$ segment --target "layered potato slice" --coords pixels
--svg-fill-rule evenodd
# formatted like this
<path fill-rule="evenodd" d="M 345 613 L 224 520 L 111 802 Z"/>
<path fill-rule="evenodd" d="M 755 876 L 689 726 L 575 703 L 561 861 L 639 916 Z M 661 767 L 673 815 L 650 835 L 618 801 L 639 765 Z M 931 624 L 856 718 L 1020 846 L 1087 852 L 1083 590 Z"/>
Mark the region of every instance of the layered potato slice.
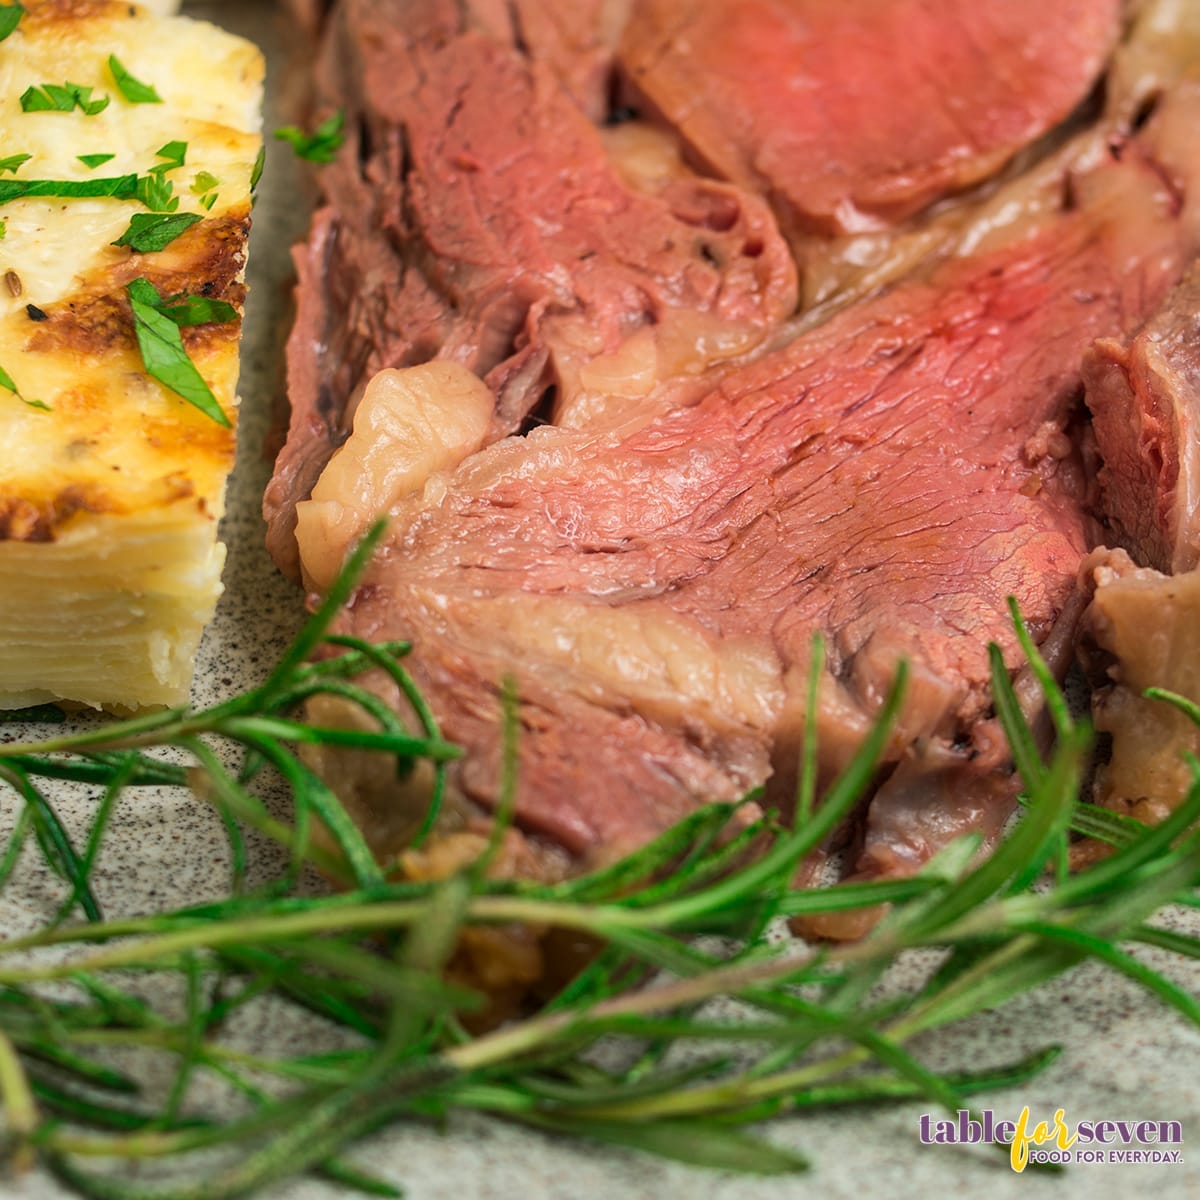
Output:
<path fill-rule="evenodd" d="M 234 455 L 239 341 L 251 192 L 261 145 L 262 58 L 254 46 L 205 23 L 108 0 L 23 0 L 25 15 L 0 45 L 0 476 L 0 709 L 60 698 L 119 711 L 184 700 L 199 638 L 215 607 L 225 553 L 216 535 Z M 166 317 L 156 323 L 182 338 L 182 354 L 166 349 L 166 367 L 143 355 L 127 288 L 146 279 L 178 317 L 183 297 L 201 298 L 182 328 Z M 180 356 L 191 362 L 219 407 L 207 413 L 178 393 Z M 83 100 L 69 111 L 45 107 L 29 91 L 47 87 L 80 89 Z M 117 244 L 135 215 L 156 234 L 141 250 Z M 194 214 L 195 220 L 160 248 L 175 200 L 174 215 Z M 153 87 L 157 103 L 136 85 Z"/>

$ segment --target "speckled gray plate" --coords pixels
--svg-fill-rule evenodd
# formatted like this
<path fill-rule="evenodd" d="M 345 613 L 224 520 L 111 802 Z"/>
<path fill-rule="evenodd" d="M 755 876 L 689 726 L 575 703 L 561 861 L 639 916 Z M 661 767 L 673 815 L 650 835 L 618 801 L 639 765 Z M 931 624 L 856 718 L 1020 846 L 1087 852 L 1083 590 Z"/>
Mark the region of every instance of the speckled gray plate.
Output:
<path fill-rule="evenodd" d="M 356 1154 L 362 1165 L 404 1188 L 412 1200 L 665 1200 L 777 1200 L 796 1196 L 921 1198 L 945 1195 L 1112 1200 L 1146 1192 L 1165 1200 L 1200 1195 L 1200 1032 L 1124 981 L 1089 966 L 1028 997 L 917 1044 L 931 1067 L 978 1069 L 1007 1062 L 1051 1043 L 1065 1047 L 1055 1064 L 1031 1084 L 975 1098 L 976 1105 L 1011 1121 L 1026 1104 L 1038 1120 L 1064 1107 L 1067 1120 L 1138 1119 L 1181 1121 L 1185 1132 L 1182 1165 L 1073 1164 L 1061 1177 L 1012 1172 L 998 1157 L 969 1147 L 924 1147 L 918 1140 L 920 1102 L 879 1110 L 846 1109 L 780 1122 L 769 1136 L 802 1150 L 813 1161 L 812 1173 L 781 1180 L 750 1180 L 691 1170 L 619 1151 L 557 1141 L 477 1117 L 453 1121 L 445 1134 L 399 1127 L 374 1137 Z M 272 142 L 252 236 L 251 287 L 243 360 L 241 448 L 223 535 L 230 547 L 225 596 L 202 648 L 194 699 L 203 704 L 259 681 L 300 624 L 300 596 L 277 576 L 263 549 L 259 501 L 269 470 L 261 447 L 280 380 L 280 348 L 290 275 L 286 247 L 303 227 L 302 191 L 288 150 Z M 212 814 L 188 796 L 148 790 L 121 804 L 97 867 L 97 889 L 109 915 L 131 914 L 220 894 L 229 867 L 224 838 Z M 257 41 L 267 50 L 276 89 L 284 30 L 270 0 L 185 5 L 185 10 L 212 19 Z M 0 903 L 0 936 L 34 927 L 54 908 L 54 888 L 32 870 Z M 296 1013 L 265 1006 L 243 1017 L 233 1035 L 244 1045 L 280 1038 L 310 1049 L 320 1033 Z M 0 1198 L 56 1200 L 67 1193 L 37 1172 L 18 1178 L 0 1177 Z M 280 1186 L 268 1195 L 303 1200 L 340 1200 L 355 1193 L 306 1180 Z M 82 822 L 90 808 L 66 787 L 55 795 L 65 816 Z M 1169 967 L 1179 984 L 1200 992 L 1200 962 Z M 279 862 L 265 851 L 256 862 L 256 874 L 269 875 Z M 268 97 L 267 130 L 279 122 L 273 90 Z M 0 833 L 12 814 L 0 809 Z"/>

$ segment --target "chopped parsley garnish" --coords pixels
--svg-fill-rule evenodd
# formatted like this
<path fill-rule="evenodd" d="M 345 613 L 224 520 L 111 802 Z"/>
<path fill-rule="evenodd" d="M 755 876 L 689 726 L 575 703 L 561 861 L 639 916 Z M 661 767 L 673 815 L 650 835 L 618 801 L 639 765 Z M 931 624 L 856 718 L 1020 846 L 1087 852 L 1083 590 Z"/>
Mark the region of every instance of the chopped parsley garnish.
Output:
<path fill-rule="evenodd" d="M 184 348 L 178 324 L 164 308 L 165 302 L 153 284 L 144 278 L 132 280 L 126 289 L 133 313 L 135 332 L 146 373 L 224 427 L 230 427 L 231 423 Z"/>
<path fill-rule="evenodd" d="M 206 324 L 222 324 L 238 320 L 239 315 L 237 309 L 225 301 L 195 295 L 191 296 L 170 297 L 164 301 L 161 311 L 178 325 L 184 327 Z"/>
<path fill-rule="evenodd" d="M 27 153 L 21 153 L 0 159 L 0 175 L 7 171 L 14 174 L 23 164 L 31 159 L 32 155 Z"/>
<path fill-rule="evenodd" d="M 176 294 L 163 298 L 148 280 L 140 277 L 129 285 L 130 291 L 138 300 L 150 305 L 182 327 L 206 324 L 222 324 L 238 320 L 240 315 L 234 306 L 225 301 L 198 295 Z"/>
<path fill-rule="evenodd" d="M 220 184 L 220 180 L 210 172 L 202 170 L 197 174 L 190 187 L 190 191 L 199 197 L 199 202 L 206 210 L 211 211 L 218 197 L 218 193 L 214 190 Z"/>
<path fill-rule="evenodd" d="M 91 170 L 115 158 L 115 154 L 111 153 L 98 153 L 96 154 L 86 154 L 77 156 L 78 160 Z"/>
<path fill-rule="evenodd" d="M 50 406 L 39 400 L 28 399 L 21 393 L 12 377 L 0 366 L 0 387 L 8 391 L 28 406 L 43 411 L 51 411 Z"/>
<path fill-rule="evenodd" d="M 184 164 L 188 143 L 181 141 L 166 142 L 156 153 L 161 160 L 141 176 L 132 173 L 120 176 L 86 180 L 28 180 L 22 179 L 0 180 L 0 205 L 26 197 L 80 198 L 110 197 L 120 199 L 136 199 L 152 212 L 174 212 L 180 203 L 174 196 L 174 184 L 164 176 Z M 111 155 L 78 156 L 89 166 L 96 165 L 115 156 Z M 28 155 L 18 155 L 9 160 L 0 160 L 0 174 L 5 163 L 15 163 L 14 171 Z"/>
<path fill-rule="evenodd" d="M 163 103 L 154 87 L 139 80 L 128 71 L 115 55 L 109 55 L 108 66 L 115 82 L 123 97 L 130 103 Z"/>
<path fill-rule="evenodd" d="M 139 176 L 131 173 L 123 176 L 84 180 L 26 180 L 22 179 L 0 180 L 0 205 L 27 197 L 81 198 L 108 197 L 120 199 L 130 199 L 138 195 Z"/>
<path fill-rule="evenodd" d="M 164 177 L 167 173 L 184 165 L 188 146 L 186 142 L 177 140 L 165 144 L 155 153 L 162 161 L 149 168 L 147 175 L 138 179 L 137 199 L 152 212 L 173 212 L 178 209 L 179 201 L 174 195 L 174 183 Z"/>
<path fill-rule="evenodd" d="M 174 184 L 159 172 L 153 170 L 146 175 L 139 178 L 137 182 L 136 197 L 150 212 L 173 212 L 179 207 L 179 199 L 173 196 Z"/>
<path fill-rule="evenodd" d="M 255 162 L 252 168 L 250 180 L 250 190 L 252 194 L 257 187 L 261 179 L 265 164 L 265 146 L 260 146 Z"/>
<path fill-rule="evenodd" d="M 18 2 L 0 6 L 0 41 L 4 40 L 15 30 L 25 13 L 23 6 Z"/>
<path fill-rule="evenodd" d="M 275 129 L 274 136 L 278 139 L 288 142 L 299 157 L 317 163 L 328 163 L 333 162 L 336 152 L 344 142 L 344 112 L 340 109 L 321 122 L 310 135 L 294 125 Z"/>
<path fill-rule="evenodd" d="M 129 225 L 120 238 L 110 244 L 117 246 L 127 246 L 139 253 L 161 251 L 190 227 L 203 219 L 196 213 L 137 213 L 131 216 Z"/>
<path fill-rule="evenodd" d="M 93 87 L 67 82 L 62 85 L 46 84 L 40 86 L 31 86 L 19 97 L 23 112 L 53 111 L 69 113 L 78 108 L 87 115 L 93 116 L 104 110 L 110 102 L 108 95 L 92 100 Z"/>
<path fill-rule="evenodd" d="M 0 240 L 4 239 L 7 234 L 7 224 L 6 220 L 0 219 Z"/>
<path fill-rule="evenodd" d="M 186 141 L 177 140 L 166 143 L 156 151 L 156 157 L 166 160 L 149 169 L 153 173 L 160 174 L 184 166 L 188 145 Z"/>

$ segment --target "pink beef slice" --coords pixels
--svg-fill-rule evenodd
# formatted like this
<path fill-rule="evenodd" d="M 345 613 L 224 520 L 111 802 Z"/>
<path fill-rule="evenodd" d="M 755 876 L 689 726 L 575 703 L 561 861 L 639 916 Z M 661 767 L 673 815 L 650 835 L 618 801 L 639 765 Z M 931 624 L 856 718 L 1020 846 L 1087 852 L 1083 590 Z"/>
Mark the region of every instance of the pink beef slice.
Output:
<path fill-rule="evenodd" d="M 796 308 L 795 266 L 766 203 L 731 186 L 687 173 L 653 195 L 631 188 L 609 162 L 600 133 L 544 66 L 478 28 L 456 31 L 442 5 L 349 3 L 332 13 L 322 76 L 327 93 L 342 96 L 348 115 L 349 148 L 323 178 L 330 203 L 316 213 L 308 243 L 296 250 L 298 311 L 287 352 L 290 427 L 264 502 L 269 548 L 285 572 L 297 574 L 293 513 L 346 433 L 362 388 L 377 371 L 446 357 L 470 368 L 494 389 L 497 407 L 494 437 L 513 432 L 559 378 L 556 356 L 613 355 L 628 338 L 681 312 L 698 314 L 741 331 L 743 345 L 752 345 Z"/>
<path fill-rule="evenodd" d="M 495 803 L 500 757 L 500 681 L 511 677 L 520 695 L 518 826 L 590 864 L 643 843 L 699 804 L 788 778 L 799 745 L 812 640 L 820 632 L 828 646 L 816 715 L 824 775 L 837 771 L 860 743 L 903 657 L 913 679 L 885 760 L 895 771 L 872 803 L 859 868 L 869 874 L 908 872 L 957 833 L 997 827 L 1012 799 L 1004 747 L 990 718 L 987 642 L 997 642 L 1011 670 L 1021 661 L 1005 602 L 1015 595 L 1037 641 L 1054 640 L 1078 612 L 1077 572 L 1097 533 L 1084 505 L 1090 488 L 1072 434 L 1079 407 L 1081 354 L 1100 333 L 1134 331 L 1181 276 L 1197 247 L 1194 130 L 1200 117 L 1200 90 L 1181 87 L 1136 140 L 1117 143 L 1064 191 L 1064 207 L 985 253 L 945 262 L 722 377 L 696 406 L 666 412 L 636 431 L 597 433 L 548 426 L 492 445 L 396 512 L 388 541 L 339 621 L 343 633 L 413 640 L 412 670 L 449 738 L 464 747 L 455 788 L 485 809 Z M 932 801 L 919 779 L 936 781 L 942 799 Z"/>
<path fill-rule="evenodd" d="M 1019 149 L 1070 114 L 1092 87 L 1119 33 L 1120 0 L 853 0 L 640 0 L 626 29 L 619 61 L 635 93 L 680 134 L 698 161 L 714 173 L 767 194 L 791 230 L 850 233 L 875 228 L 915 213 L 936 199 L 991 175 Z"/>
<path fill-rule="evenodd" d="M 1200 269 L 1197 265 L 1170 295 L 1162 308 L 1129 342 L 1111 338 L 1100 340 L 1085 359 L 1084 375 L 1097 443 L 1104 462 L 1099 474 L 1101 509 L 1110 526 L 1109 540 L 1129 551 L 1138 563 L 1170 574 L 1191 570 L 1200 564 Z"/>
<path fill-rule="evenodd" d="M 633 0 L 572 0 L 571 4 L 550 0 L 513 0 L 507 6 L 511 15 L 514 37 L 534 60 L 546 63 L 572 97 L 594 121 L 601 122 L 607 117 L 610 103 L 612 66 L 618 42 Z"/>
<path fill-rule="evenodd" d="M 404 63 L 412 43 L 422 41 L 440 43 L 474 29 L 548 67 L 579 107 L 598 123 L 606 118 L 609 110 L 612 68 L 617 46 L 633 0 L 573 0 L 568 5 L 551 0 L 341 0 L 288 0 L 288 5 L 305 28 L 317 29 L 333 10 L 335 28 L 326 44 L 333 52 L 324 56 L 323 83 L 327 101 L 337 102 L 348 97 L 396 93 L 397 63 Z M 378 79 L 365 79 L 364 70 L 380 71 Z M 386 81 L 380 93 L 379 77 Z"/>

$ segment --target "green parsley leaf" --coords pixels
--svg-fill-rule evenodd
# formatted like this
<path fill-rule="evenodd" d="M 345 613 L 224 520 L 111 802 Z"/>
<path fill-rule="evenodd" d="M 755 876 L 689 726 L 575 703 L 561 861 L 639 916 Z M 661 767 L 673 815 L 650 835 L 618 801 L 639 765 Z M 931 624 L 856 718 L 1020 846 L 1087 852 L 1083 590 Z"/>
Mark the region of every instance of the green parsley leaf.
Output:
<path fill-rule="evenodd" d="M 146 373 L 224 427 L 231 425 L 212 392 L 187 354 L 182 342 L 179 326 L 159 309 L 161 298 L 152 284 L 143 278 L 131 282 L 126 288 L 133 312 L 135 332 Z"/>
<path fill-rule="evenodd" d="M 129 284 L 127 289 L 133 299 L 152 308 L 173 320 L 175 324 L 182 327 L 213 323 L 220 324 L 238 320 L 240 315 L 234 306 L 224 301 L 202 296 L 178 294 L 163 298 L 147 279 L 140 277 Z"/>
<path fill-rule="evenodd" d="M 110 97 L 104 96 L 92 101 L 93 87 L 75 84 L 68 81 L 62 85 L 48 84 L 29 87 L 20 98 L 21 109 L 26 113 L 44 111 L 71 112 L 78 108 L 90 117 L 104 110 L 110 102 Z"/>
<path fill-rule="evenodd" d="M 124 176 L 84 180 L 26 180 L 22 179 L 0 180 L 0 205 L 22 198 L 32 197 L 77 198 L 110 197 L 121 199 L 134 198 L 138 193 L 138 177 L 132 173 Z"/>
<path fill-rule="evenodd" d="M 173 197 L 174 187 L 173 182 L 165 178 L 163 174 L 154 171 L 137 179 L 136 197 L 150 212 L 173 212 L 179 207 L 179 198 Z"/>
<path fill-rule="evenodd" d="M 250 190 L 253 194 L 261 179 L 265 164 L 265 146 L 260 146 L 255 162 L 252 168 L 250 180 Z"/>
<path fill-rule="evenodd" d="M 201 169 L 197 174 L 190 187 L 191 192 L 200 197 L 200 203 L 207 211 L 211 211 L 218 197 L 218 193 L 214 189 L 220 184 L 220 180 L 210 172 Z"/>
<path fill-rule="evenodd" d="M 206 324 L 221 324 L 239 320 L 239 314 L 236 308 L 228 302 L 201 296 L 186 296 L 165 301 L 161 311 L 178 325 L 184 327 Z"/>
<path fill-rule="evenodd" d="M 6 171 L 15 174 L 20 167 L 27 161 L 31 159 L 32 155 L 27 153 L 21 153 L 0 159 L 0 175 Z"/>
<path fill-rule="evenodd" d="M 20 102 L 23 112 L 28 112 L 53 109 L 54 106 L 49 96 L 31 85 L 20 97 Z M 75 107 L 72 103 L 71 108 Z"/>
<path fill-rule="evenodd" d="M 135 78 L 113 54 L 108 57 L 108 67 L 118 88 L 125 99 L 131 103 L 163 103 L 154 87 Z"/>
<path fill-rule="evenodd" d="M 298 156 L 309 161 L 320 163 L 331 163 L 343 142 L 344 112 L 339 108 L 334 114 L 319 124 L 311 135 L 294 126 L 287 126 L 275 130 L 274 136 L 278 139 L 288 142 Z"/>
<path fill-rule="evenodd" d="M 165 178 L 166 173 L 183 166 L 188 146 L 186 142 L 177 140 L 165 144 L 155 153 L 163 161 L 148 169 L 147 175 L 139 178 L 136 195 L 139 201 L 153 212 L 175 212 L 179 206 L 179 199 L 174 197 L 174 183 Z"/>
<path fill-rule="evenodd" d="M 116 155 L 112 153 L 99 153 L 97 154 L 88 154 L 76 156 L 78 160 L 90 169 L 92 169 L 113 159 Z"/>
<path fill-rule="evenodd" d="M 160 309 L 163 303 L 163 298 L 154 285 L 144 277 L 140 277 L 133 280 L 128 284 L 126 289 L 131 299 L 155 309 Z"/>
<path fill-rule="evenodd" d="M 0 219 L 0 240 L 4 239 L 7 234 L 7 224 L 6 220 Z"/>
<path fill-rule="evenodd" d="M 52 411 L 48 405 L 41 401 L 26 398 L 20 391 L 12 377 L 0 366 L 0 387 L 10 392 L 29 407 L 48 412 Z"/>
<path fill-rule="evenodd" d="M 188 144 L 183 141 L 177 140 L 166 143 L 156 152 L 156 156 L 165 160 L 150 169 L 154 173 L 160 174 L 184 166 Z"/>
<path fill-rule="evenodd" d="M 0 41 L 6 39 L 16 28 L 26 11 L 20 3 L 18 2 L 0 6 Z"/>
<path fill-rule="evenodd" d="M 122 235 L 111 244 L 115 246 L 127 246 L 137 253 L 155 252 L 163 249 L 178 237 L 188 228 L 202 219 L 198 214 L 189 213 L 164 214 L 160 213 L 136 213 L 131 216 L 129 225 Z"/>

